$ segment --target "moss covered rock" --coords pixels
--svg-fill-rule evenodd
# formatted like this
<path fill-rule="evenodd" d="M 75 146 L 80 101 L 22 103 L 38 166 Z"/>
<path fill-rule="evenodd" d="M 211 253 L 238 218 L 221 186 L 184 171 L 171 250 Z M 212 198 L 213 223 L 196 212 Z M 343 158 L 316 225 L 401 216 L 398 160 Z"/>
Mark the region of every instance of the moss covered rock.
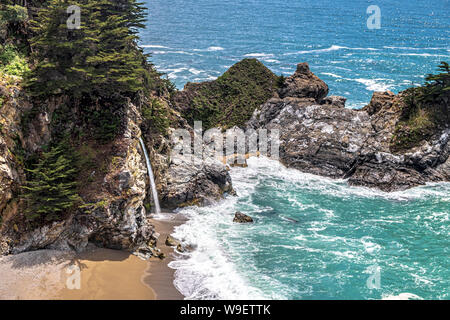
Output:
<path fill-rule="evenodd" d="M 173 100 L 174 106 L 178 108 L 191 125 L 195 121 L 202 121 L 205 129 L 218 126 L 225 128 L 244 125 L 250 118 L 254 110 L 273 96 L 277 89 L 280 82 L 278 77 L 256 59 L 244 59 L 233 66 L 216 80 L 202 83 L 188 83 L 183 90 L 174 95 Z"/>

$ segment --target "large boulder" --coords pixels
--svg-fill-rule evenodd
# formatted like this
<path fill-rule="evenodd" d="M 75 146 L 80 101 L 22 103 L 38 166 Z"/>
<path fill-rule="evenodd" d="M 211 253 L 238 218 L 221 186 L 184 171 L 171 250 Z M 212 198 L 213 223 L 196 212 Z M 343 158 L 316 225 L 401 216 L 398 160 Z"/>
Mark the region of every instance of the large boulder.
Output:
<path fill-rule="evenodd" d="M 312 98 L 319 102 L 328 94 L 328 87 L 325 82 L 320 79 L 313 73 L 310 70 L 308 63 L 298 63 L 296 72 L 291 76 L 286 79 L 284 85 L 279 91 L 280 98 L 290 97 L 301 98 Z"/>
<path fill-rule="evenodd" d="M 253 219 L 249 216 L 240 212 L 236 212 L 234 217 L 233 222 L 238 223 L 252 223 L 253 221 Z"/>

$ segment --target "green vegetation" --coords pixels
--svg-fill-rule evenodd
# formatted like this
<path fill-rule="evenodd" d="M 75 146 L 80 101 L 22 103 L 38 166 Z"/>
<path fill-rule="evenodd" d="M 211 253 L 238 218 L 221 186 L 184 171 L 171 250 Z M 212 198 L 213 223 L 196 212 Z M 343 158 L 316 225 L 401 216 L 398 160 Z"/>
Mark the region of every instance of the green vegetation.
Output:
<path fill-rule="evenodd" d="M 151 99 L 149 104 L 145 104 L 142 108 L 141 113 L 144 119 L 147 120 L 150 128 L 154 128 L 160 133 L 164 134 L 166 133 L 170 123 L 169 116 L 169 112 L 166 106 L 164 106 L 160 100 L 156 99 Z"/>
<path fill-rule="evenodd" d="M 25 213 L 28 220 L 33 221 L 49 222 L 61 219 L 63 214 L 73 207 L 80 199 L 77 193 L 76 182 L 77 169 L 74 164 L 75 160 L 69 156 L 70 152 L 64 144 L 60 143 L 49 150 L 43 153 L 41 157 L 33 169 L 27 169 L 29 177 L 25 186 L 23 186 L 24 191 L 23 198 L 26 204 L 26 208 Z"/>
<path fill-rule="evenodd" d="M 58 0 L 49 0 L 32 22 L 32 31 L 34 35 L 30 41 L 33 52 L 32 58 L 35 64 L 31 76 L 28 80 L 28 85 L 34 96 L 45 97 L 57 94 L 63 94 L 76 99 L 89 97 L 95 101 L 101 98 L 106 98 L 114 100 L 118 97 L 131 96 L 136 92 L 145 90 L 144 84 L 148 81 L 147 58 L 136 45 L 138 28 L 143 27 L 142 22 L 145 16 L 143 7 L 135 0 L 123 0 L 119 1 L 107 0 L 84 0 L 72 1 L 70 5 L 78 5 L 81 9 L 82 14 L 81 25 L 79 29 L 67 29 L 67 2 Z"/>
<path fill-rule="evenodd" d="M 5 45 L 0 45 L 0 74 L 4 74 L 9 75 L 22 77 L 30 70 L 26 59 L 24 55 L 20 54 L 16 48 L 10 44 Z"/>
<path fill-rule="evenodd" d="M 450 126 L 450 112 L 449 108 L 450 94 L 450 70 L 449 66 L 446 62 L 442 62 L 439 66 L 440 73 L 434 75 L 430 73 L 426 78 L 425 86 L 407 89 L 403 93 L 404 96 L 402 113 L 395 130 L 391 144 L 391 148 L 395 151 L 407 150 L 420 144 L 420 142 L 429 138 L 442 128 Z"/>
<path fill-rule="evenodd" d="M 21 22 L 26 21 L 28 18 L 28 12 L 26 8 L 22 6 L 19 5 L 3 4 L 0 8 L 1 9 L 0 14 L 0 27 L 5 28 L 8 23 Z"/>
<path fill-rule="evenodd" d="M 173 101 L 182 111 L 184 116 L 191 124 L 195 121 L 203 121 L 203 126 L 205 129 L 217 126 L 228 128 L 236 125 L 241 126 L 249 119 L 255 109 L 272 97 L 277 88 L 279 83 L 284 82 L 256 59 L 245 59 L 234 65 L 220 77 L 214 81 L 197 84 L 188 84 L 185 91 L 179 93 L 174 97 Z"/>

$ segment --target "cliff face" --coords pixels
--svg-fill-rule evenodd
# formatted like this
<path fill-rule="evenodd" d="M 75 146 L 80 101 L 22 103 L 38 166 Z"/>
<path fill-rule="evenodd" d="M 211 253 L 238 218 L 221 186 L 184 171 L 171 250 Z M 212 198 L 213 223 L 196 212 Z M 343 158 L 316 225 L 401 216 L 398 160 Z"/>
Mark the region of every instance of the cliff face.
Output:
<path fill-rule="evenodd" d="M 158 235 L 150 221 L 153 208 L 147 205 L 152 202 L 145 160 L 138 139 L 142 136 L 147 145 L 156 175 L 161 204 L 165 208 L 172 208 L 189 204 L 204 204 L 222 197 L 225 192 L 231 190 L 231 179 L 223 164 L 217 161 L 213 161 L 207 165 L 193 166 L 187 160 L 171 159 L 170 152 L 173 147 L 168 137 L 161 134 L 157 135 L 142 131 L 143 123 L 142 110 L 131 103 L 127 104 L 121 116 L 123 129 L 110 143 L 100 144 L 87 137 L 84 143 L 78 147 L 82 157 L 88 158 L 90 163 L 79 173 L 80 193 L 84 205 L 75 210 L 68 211 L 60 220 L 39 226 L 27 223 L 24 217 L 21 189 L 26 180 L 23 161 L 26 153 L 31 154 L 42 149 L 50 140 L 55 129 L 51 124 L 51 119 L 55 119 L 55 111 L 64 103 L 63 99 L 50 100 L 42 111 L 36 111 L 19 86 L 7 87 L 0 87 L 3 101 L 1 116 L 2 132 L 0 136 L 0 245 L 1 253 L 16 253 L 44 248 L 82 251 L 90 241 L 102 247 L 127 250 L 146 258 L 152 255 L 160 256 L 156 247 Z M 174 123 L 189 130 L 192 130 L 183 118 L 178 117 Z M 77 110 L 71 110 L 73 123 L 65 124 L 71 126 L 77 124 Z M 28 114 L 27 126 L 23 125 L 23 114 Z"/>
<path fill-rule="evenodd" d="M 449 155 L 449 124 L 435 130 L 431 136 L 412 148 L 398 151 L 393 146 L 392 141 L 405 104 L 403 94 L 395 95 L 391 92 L 375 93 L 370 103 L 361 110 L 343 109 L 345 99 L 340 97 L 324 97 L 327 90 L 326 85 L 320 82 L 317 77 L 312 76 L 307 64 L 300 64 L 295 74 L 288 79 L 286 88 L 282 89 L 280 97 L 274 97 L 255 111 L 247 126 L 253 128 L 280 129 L 280 161 L 287 166 L 311 173 L 334 178 L 346 178 L 350 184 L 374 187 L 386 191 L 401 190 L 433 181 L 449 181 L 448 161 Z"/>

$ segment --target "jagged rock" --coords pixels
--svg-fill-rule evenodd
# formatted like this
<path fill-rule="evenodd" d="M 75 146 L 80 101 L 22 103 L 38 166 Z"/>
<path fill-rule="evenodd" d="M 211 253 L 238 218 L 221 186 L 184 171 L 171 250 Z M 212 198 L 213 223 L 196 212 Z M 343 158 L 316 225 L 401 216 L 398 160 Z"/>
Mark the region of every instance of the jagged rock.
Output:
<path fill-rule="evenodd" d="M 252 223 L 253 221 L 253 219 L 251 217 L 240 212 L 236 212 L 234 217 L 233 222 L 240 223 Z"/>
<path fill-rule="evenodd" d="M 392 105 L 395 95 L 394 93 L 390 91 L 385 91 L 387 92 L 374 92 L 371 100 L 369 104 L 365 106 L 362 110 L 367 112 L 370 116 L 375 114 L 379 111 L 383 109 L 385 110 L 389 110 Z"/>
<path fill-rule="evenodd" d="M 173 236 L 168 235 L 165 242 L 166 245 L 171 247 L 175 247 L 179 245 L 180 243 L 172 237 Z"/>
<path fill-rule="evenodd" d="M 329 105 L 334 106 L 340 108 L 345 108 L 346 98 L 341 96 L 330 96 L 323 98 L 320 104 L 325 105 Z"/>
<path fill-rule="evenodd" d="M 378 188 L 385 191 L 400 190 L 423 184 L 430 181 L 448 181 L 449 129 L 436 128 L 433 136 L 414 148 L 401 151 L 392 150 L 392 139 L 404 105 L 403 93 L 395 95 L 391 92 L 375 93 L 369 105 L 361 110 L 341 108 L 344 102 L 343 98 L 333 97 L 321 98 L 320 104 L 314 99 L 298 98 L 298 92 L 285 90 L 281 95 L 282 99 L 275 97 L 269 100 L 253 113 L 252 117 L 247 123 L 247 127 L 252 129 L 265 128 L 269 130 L 276 129 L 280 130 L 280 161 L 287 166 L 318 175 L 336 178 L 347 178 L 350 185 L 359 185 Z M 312 84 L 317 81 L 312 79 Z"/>
<path fill-rule="evenodd" d="M 166 183 L 165 189 L 161 191 L 161 204 L 166 207 L 171 208 L 190 205 L 206 205 L 222 198 L 225 192 L 233 192 L 230 176 L 225 165 L 215 158 L 207 157 L 203 159 L 187 156 L 180 155 L 171 159 L 171 163 L 165 175 Z"/>
<path fill-rule="evenodd" d="M 279 90 L 279 94 L 280 98 L 290 97 L 301 98 L 312 98 L 317 101 L 321 101 L 328 93 L 328 87 L 325 82 L 320 79 L 310 71 L 308 63 L 298 63 L 296 72 L 291 76 L 286 79 L 283 88 Z"/>
<path fill-rule="evenodd" d="M 178 244 L 176 249 L 178 252 L 182 252 L 181 253 L 185 251 L 183 246 L 180 244 Z"/>

